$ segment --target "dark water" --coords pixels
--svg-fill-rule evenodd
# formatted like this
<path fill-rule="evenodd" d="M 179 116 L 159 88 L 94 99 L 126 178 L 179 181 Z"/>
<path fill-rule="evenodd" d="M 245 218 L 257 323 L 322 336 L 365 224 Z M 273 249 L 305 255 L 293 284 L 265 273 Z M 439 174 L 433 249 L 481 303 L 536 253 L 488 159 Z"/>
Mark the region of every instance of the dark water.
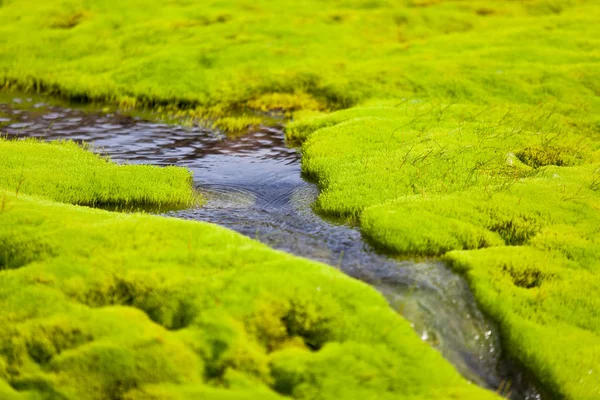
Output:
<path fill-rule="evenodd" d="M 88 113 L 81 110 L 48 105 L 25 99 L 12 99 L 12 103 L 0 104 L 0 129 L 10 137 L 40 137 L 48 140 L 67 139 L 90 142 L 98 152 L 109 155 L 116 162 L 185 166 L 194 172 L 196 185 L 209 201 L 203 208 L 166 213 L 171 216 L 213 222 L 259 240 L 273 247 L 304 257 L 324 262 L 371 284 L 381 292 L 395 309 L 410 321 L 421 338 L 436 347 L 465 376 L 480 385 L 506 394 L 510 391 L 501 388 L 511 385 L 510 399 L 542 399 L 527 375 L 503 358 L 497 328 L 479 310 L 465 281 L 438 261 L 417 262 L 396 260 L 378 253 L 365 242 L 356 228 L 325 221 L 310 209 L 318 193 L 316 186 L 301 179 L 300 155 L 296 150 L 286 147 L 281 128 L 264 127 L 237 137 L 230 137 L 208 129 L 150 122 L 117 114 Z"/>

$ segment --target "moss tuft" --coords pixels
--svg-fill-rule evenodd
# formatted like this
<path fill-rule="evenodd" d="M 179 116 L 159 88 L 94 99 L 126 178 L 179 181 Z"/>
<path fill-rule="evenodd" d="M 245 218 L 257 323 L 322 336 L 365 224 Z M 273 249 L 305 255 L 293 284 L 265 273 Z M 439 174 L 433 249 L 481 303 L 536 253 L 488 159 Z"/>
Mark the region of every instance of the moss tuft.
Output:
<path fill-rule="evenodd" d="M 497 398 L 492 392 L 470 386 L 436 351 L 428 347 L 374 289 L 328 266 L 275 251 L 246 237 L 214 225 L 141 214 L 122 214 L 44 200 L 41 196 L 74 196 L 59 184 L 70 183 L 77 191 L 87 187 L 75 185 L 77 174 L 106 167 L 118 182 L 119 167 L 70 143 L 46 144 L 30 141 L 0 143 L 23 157 L 25 149 L 40 156 L 35 168 L 25 169 L 29 184 L 18 195 L 11 188 L 14 170 L 9 151 L 0 161 L 0 174 L 10 183 L 0 190 L 7 204 L 0 216 L 0 254 L 19 254 L 20 268 L 0 271 L 0 394 L 8 398 L 97 399 L 191 399 L 203 396 L 230 398 L 277 398 L 286 381 L 298 382 L 288 389 L 301 398 L 338 398 L 338 387 L 348 394 L 357 391 L 368 397 L 427 399 L 439 393 L 468 392 L 466 399 Z M 295 372 L 280 366 L 279 355 L 301 351 L 306 373 L 296 379 Z M 47 168 L 64 161 L 62 173 L 73 180 L 52 181 Z M 157 185 L 147 189 L 147 196 L 175 195 L 180 186 L 168 190 Z M 161 169 L 136 166 L 130 170 L 148 180 Z M 57 151 L 77 158 L 83 165 L 55 158 Z M 182 184 L 190 182 L 187 171 L 172 168 L 174 173 L 185 172 Z M 337 371 L 352 372 L 337 382 Z M 435 371 L 424 376 L 421 371 Z"/>
<path fill-rule="evenodd" d="M 257 117 L 247 116 L 239 116 L 237 117 L 225 117 L 219 118 L 213 122 L 213 128 L 218 129 L 227 133 L 234 134 L 246 133 L 248 130 L 260 125 L 262 122 L 261 118 Z"/>
<path fill-rule="evenodd" d="M 190 206 L 201 200 L 192 187 L 191 173 L 183 168 L 171 167 L 162 168 L 150 166 L 116 165 L 109 160 L 90 152 L 73 142 L 68 141 L 47 143 L 36 140 L 14 141 L 0 138 L 0 186 L 17 194 L 22 193 L 42 196 L 55 200 L 79 205 L 133 207 L 140 206 L 173 208 Z"/>
<path fill-rule="evenodd" d="M 560 166 L 570 166 L 575 165 L 581 162 L 581 154 L 580 156 L 574 148 L 564 148 L 549 146 L 545 147 L 528 147 L 516 153 L 517 157 L 524 163 L 534 168 L 551 165 Z"/>

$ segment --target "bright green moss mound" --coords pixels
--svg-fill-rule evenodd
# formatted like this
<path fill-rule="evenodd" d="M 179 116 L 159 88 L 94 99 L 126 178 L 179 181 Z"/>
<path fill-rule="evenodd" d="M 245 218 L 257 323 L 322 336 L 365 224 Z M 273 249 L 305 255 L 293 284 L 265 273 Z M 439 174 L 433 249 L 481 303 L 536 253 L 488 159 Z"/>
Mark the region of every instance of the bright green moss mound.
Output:
<path fill-rule="evenodd" d="M 275 251 L 231 231 L 213 225 L 137 214 L 126 215 L 50 202 L 3 191 L 5 201 L 0 216 L 0 254 L 20 254 L 19 265 L 0 258 L 0 278 L 0 377 L 14 389 L 0 385 L 1 390 L 16 398 L 75 399 L 188 399 L 204 396 L 228 399 L 279 398 L 276 393 L 302 399 L 372 398 L 407 399 L 455 398 L 470 399 L 497 398 L 492 394 L 467 383 L 437 352 L 429 348 L 374 290 L 332 268 Z"/>
<path fill-rule="evenodd" d="M 538 374 L 546 386 L 570 399 L 597 399 L 600 395 L 599 367 L 600 363 L 600 272 L 598 256 L 600 252 L 600 241 L 597 233 L 590 235 L 581 235 L 567 226 L 546 229 L 538 240 L 530 246 L 494 248 L 466 252 L 462 251 L 451 252 L 447 256 L 457 270 L 464 272 L 474 289 L 475 294 L 484 309 L 498 320 L 505 335 L 504 339 L 511 351 Z M 563 253 L 577 253 L 588 256 L 574 258 L 566 257 Z"/>
<path fill-rule="evenodd" d="M 357 217 L 363 233 L 380 246 L 392 252 L 407 255 L 442 255 L 467 276 L 483 309 L 499 322 L 507 350 L 535 372 L 545 385 L 555 393 L 570 399 L 596 399 L 600 394 L 600 246 L 600 133 L 585 113 L 580 113 L 567 104 L 549 104 L 542 106 L 487 107 L 461 104 L 437 105 L 407 102 L 394 106 L 356 108 L 325 115 L 304 116 L 288 128 L 290 138 L 308 137 L 303 144 L 303 170 L 319 181 L 322 191 L 316 205 L 323 213 Z"/>
<path fill-rule="evenodd" d="M 492 107 L 463 104 L 436 105 L 419 101 L 409 101 L 396 106 L 355 108 L 324 115 L 308 117 L 295 122 L 288 128 L 288 137 L 295 139 L 310 135 L 303 145 L 303 171 L 317 178 L 322 189 L 317 205 L 322 212 L 354 216 L 358 215 L 367 207 L 400 198 L 408 200 L 428 198 L 460 192 L 476 186 L 487 192 L 510 188 L 522 179 L 541 175 L 546 170 L 525 164 L 530 158 L 518 156 L 526 149 L 536 148 L 538 160 L 549 154 L 548 160 L 538 161 L 548 164 L 561 155 L 573 166 L 580 165 L 588 186 L 592 183 L 591 163 L 600 160 L 598 129 L 589 119 L 588 115 L 569 104 L 551 103 L 534 107 L 510 104 Z"/>
<path fill-rule="evenodd" d="M 600 4 L 593 0 L 462 1 L 420 0 L 271 1 L 267 0 L 206 2 L 167 1 L 0 0 L 0 83 L 82 100 L 105 100 L 129 107 L 139 104 L 174 107 L 196 106 L 217 115 L 234 108 L 247 107 L 262 110 L 335 109 L 356 105 L 360 107 L 325 115 L 298 114 L 288 130 L 288 138 L 303 142 L 304 170 L 318 181 L 322 191 L 316 206 L 321 212 L 357 218 L 364 233 L 383 248 L 403 254 L 443 255 L 467 275 L 482 306 L 500 322 L 508 350 L 526 364 L 552 390 L 568 399 L 598 399 L 598 306 L 598 217 L 600 185 L 600 52 Z M 268 372 L 260 362 L 251 361 L 250 374 L 284 394 L 312 398 L 316 389 L 324 396 L 349 389 L 366 398 L 356 380 L 374 382 L 394 393 L 408 366 L 394 364 L 395 351 L 376 348 L 382 340 L 364 333 L 358 342 L 326 345 L 317 353 L 294 349 L 269 353 L 268 344 L 244 324 L 244 335 L 266 348 L 242 359 L 268 359 Z M 15 239 L 28 251 L 11 252 L 20 265 L 61 253 L 45 240 L 32 241 L 33 229 Z M 141 371 L 146 378 L 141 388 L 118 384 L 132 398 L 175 396 L 166 386 L 150 386 L 152 371 Z M 274 278 L 273 291 L 284 298 L 284 310 L 295 308 L 286 304 L 291 279 Z M 203 395 L 207 389 L 197 382 L 186 384 L 180 397 Z M 222 127 L 234 130 L 252 121 L 221 119 Z M 163 374 L 181 382 L 192 379 L 166 367 Z M 243 298 L 232 310 L 254 310 L 254 302 Z M 215 379 L 232 387 L 241 383 L 225 374 Z M 414 391 L 414 397 L 438 398 L 437 393 Z M 349 374 L 322 375 L 333 366 Z M 70 364 L 90 369 L 88 358 Z M 410 352 L 417 366 L 428 361 Z M 170 316 L 168 324 L 180 325 L 180 317 Z M 204 356 L 204 371 L 214 369 Z M 317 307 L 318 315 L 335 315 Z M 223 252 L 220 264 L 234 253 Z M 443 396 L 459 393 L 441 388 Z M 118 375 L 128 377 L 126 367 Z"/>
<path fill-rule="evenodd" d="M 191 173 L 185 169 L 176 167 L 161 167 L 138 165 L 118 165 L 107 159 L 90 152 L 73 142 L 58 142 L 46 143 L 35 140 L 13 141 L 0 138 L 0 187 L 19 193 L 38 195 L 57 201 L 80 205 L 128 207 L 137 206 L 168 207 L 187 207 L 200 200 L 193 190 Z"/>
<path fill-rule="evenodd" d="M 126 107 L 141 103 L 178 105 L 193 104 L 220 109 L 243 105 L 260 109 L 279 108 L 288 110 L 348 106 L 373 96 L 398 98 L 412 96 L 493 103 L 510 101 L 533 103 L 551 98 L 588 98 L 598 94 L 598 5 L 594 0 L 461 1 L 417 0 L 389 1 L 385 0 L 303 1 L 246 0 L 207 2 L 149 0 L 111 1 L 64 0 L 59 2 L 40 0 L 4 0 L 0 6 L 0 80 L 26 88 L 43 90 L 77 99 L 101 99 L 120 103 Z"/>

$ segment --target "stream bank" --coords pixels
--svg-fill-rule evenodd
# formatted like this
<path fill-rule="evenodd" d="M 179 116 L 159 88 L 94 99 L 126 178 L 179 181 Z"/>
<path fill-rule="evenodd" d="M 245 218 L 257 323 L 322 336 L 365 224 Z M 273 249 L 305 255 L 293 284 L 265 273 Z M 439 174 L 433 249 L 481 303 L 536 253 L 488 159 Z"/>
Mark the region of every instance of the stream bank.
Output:
<path fill-rule="evenodd" d="M 65 108 L 19 98 L 14 104 L 29 104 L 27 108 L 0 104 L 2 129 L 11 137 L 36 137 L 48 140 L 68 139 L 91 143 L 96 151 L 108 155 L 115 162 L 183 166 L 194 172 L 196 186 L 208 201 L 202 208 L 166 212 L 168 216 L 216 223 L 261 241 L 274 248 L 326 263 L 374 286 L 387 298 L 392 307 L 410 321 L 419 336 L 437 348 L 467 378 L 484 387 L 501 391 L 512 381 L 510 399 L 541 399 L 539 393 L 527 376 L 504 359 L 496 327 L 479 311 L 466 282 L 439 261 L 399 261 L 379 253 L 361 238 L 360 232 L 352 227 L 327 221 L 314 214 L 311 208 L 318 194 L 316 186 L 302 179 L 299 152 L 286 146 L 281 127 L 262 127 L 241 136 L 232 137 L 196 126 L 186 127 L 145 121 L 139 118 L 115 114 L 91 113 L 72 108 Z"/>

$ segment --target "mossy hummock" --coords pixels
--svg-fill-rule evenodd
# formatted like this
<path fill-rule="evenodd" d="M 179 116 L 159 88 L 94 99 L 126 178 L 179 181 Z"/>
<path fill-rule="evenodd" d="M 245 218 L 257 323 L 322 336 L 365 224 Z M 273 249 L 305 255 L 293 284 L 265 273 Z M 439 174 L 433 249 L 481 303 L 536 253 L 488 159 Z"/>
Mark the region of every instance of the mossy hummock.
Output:
<path fill-rule="evenodd" d="M 131 187 L 129 201 L 149 198 L 188 199 L 189 192 L 179 190 L 189 183 L 187 170 L 174 168 L 122 167 L 110 163 L 71 143 L 9 142 L 0 142 L 1 207 L 0 219 L 0 396 L 10 399 L 194 399 L 200 397 L 236 399 L 264 398 L 335 399 L 341 398 L 426 399 L 434 398 L 495 399 L 497 395 L 467 383 L 441 355 L 419 339 L 408 323 L 396 314 L 377 291 L 333 268 L 279 252 L 232 231 L 211 224 L 140 214 L 123 214 L 44 200 L 41 196 L 65 195 L 67 182 L 71 192 L 91 195 L 70 199 L 95 199 L 93 188 L 133 174 L 140 178 L 140 188 Z M 11 154 L 22 149 L 32 154 L 52 154 L 51 158 L 38 157 L 37 171 L 27 170 L 28 183 L 17 194 L 10 179 L 15 174 Z M 179 184 L 171 190 L 157 185 L 153 190 L 144 183 L 167 175 Z M 77 180 L 78 171 L 97 172 L 98 181 Z M 103 198 L 122 195 L 117 185 L 102 192 Z M 48 172 L 62 163 L 62 174 Z M 80 161 L 76 167 L 67 160 L 73 156 Z"/>
<path fill-rule="evenodd" d="M 599 246 L 600 172 L 600 38 L 600 5 L 594 0 L 462 1 L 427 0 L 323 2 L 319 1 L 283 2 L 264 0 L 226 2 L 103 1 L 65 0 L 58 3 L 39 0 L 0 0 L 0 81 L 4 87 L 42 91 L 74 100 L 111 102 L 125 108 L 141 105 L 215 118 L 220 129 L 235 130 L 257 122 L 250 117 L 227 119 L 228 111 L 251 108 L 259 111 L 280 110 L 295 116 L 287 131 L 288 139 L 303 143 L 303 171 L 317 180 L 322 192 L 315 207 L 322 213 L 357 219 L 364 234 L 385 249 L 402 255 L 441 256 L 466 275 L 481 306 L 500 323 L 507 351 L 525 364 L 558 396 L 576 400 L 600 398 Z M 317 352 L 295 349 L 276 357 L 264 349 L 270 370 L 257 366 L 252 374 L 280 393 L 304 398 L 360 386 L 345 382 L 346 374 L 327 375 L 325 366 L 349 362 L 339 369 L 348 372 L 348 382 L 370 381 L 396 394 L 384 371 L 396 367 L 371 334 L 350 350 L 334 344 Z M 438 376 L 422 370 L 419 378 L 407 372 L 402 395 L 433 397 Z M 60 258 L 50 244 L 25 234 L 19 239 L 28 250 L 17 265 L 45 265 L 29 254 Z M 129 397 L 170 396 L 170 386 L 122 386 Z M 9 194 L 37 178 L 21 181 L 21 160 L 14 160 L 11 172 L 5 174 Z M 427 361 L 412 352 L 390 354 L 398 358 L 399 371 Z M 45 195 L 60 201 L 74 201 L 68 187 L 53 189 L 39 181 Z M 210 388 L 186 385 L 180 397 L 197 395 Z M 218 382 L 245 393 L 242 385 L 219 375 Z M 460 397 L 462 383 L 447 391 L 438 396 Z M 231 253 L 224 251 L 214 259 L 227 265 Z M 47 389 L 67 387 L 30 378 Z M 98 186 L 88 199 L 102 198 L 105 189 Z M 164 372 L 176 381 L 188 382 L 188 377 Z M 275 290 L 292 282 L 279 276 Z M 411 392 L 410 387 L 425 387 L 430 376 L 432 388 Z M 4 273 L 8 277 L 25 272 L 28 267 Z M 13 359 L 7 358 L 5 371 L 13 371 Z M 15 204 L 36 207 L 20 198 Z M 315 112 L 351 108 L 327 114 Z M 84 360 L 69 365 L 89 365 Z M 330 315 L 319 308 L 317 315 Z"/>
<path fill-rule="evenodd" d="M 45 143 L 38 140 L 8 140 L 0 137 L 0 152 L 2 156 L 0 172 L 0 187 L 19 193 L 38 195 L 55 201 L 88 206 L 113 206 L 125 209 L 139 207 L 172 208 L 185 208 L 202 203 L 202 198 L 193 188 L 191 172 L 183 168 L 140 165 L 119 165 L 102 156 L 88 151 L 87 146 L 68 141 Z"/>
<path fill-rule="evenodd" d="M 553 98 L 570 98 L 572 103 L 584 105 L 598 93 L 597 32 L 598 7 L 594 0 L 531 0 L 524 2 L 477 0 L 422 0 L 382 1 L 349 0 L 341 2 L 249 0 L 214 2 L 167 2 L 159 0 L 101 1 L 65 0 L 57 3 L 43 0 L 4 0 L 0 7 L 0 84 L 47 92 L 77 100 L 109 101 L 127 108 L 142 105 L 161 107 L 200 107 L 201 112 L 218 113 L 240 107 L 268 110 L 326 109 L 347 107 L 373 97 L 401 99 L 411 97 L 497 104 L 509 102 L 535 104 Z"/>
<path fill-rule="evenodd" d="M 318 181 L 322 190 L 316 205 L 321 212 L 358 219 L 362 231 L 372 242 L 388 251 L 406 256 L 441 256 L 466 276 L 482 308 L 499 323 L 506 350 L 534 372 L 549 390 L 570 399 L 594 399 L 600 396 L 600 313 L 600 213 L 600 141 L 593 125 L 573 130 L 574 123 L 585 121 L 586 116 L 560 110 L 560 106 L 492 108 L 472 105 L 403 104 L 395 107 L 357 108 L 320 116 L 307 116 L 291 125 L 288 130 L 289 137 L 308 137 L 303 144 L 303 170 Z"/>

